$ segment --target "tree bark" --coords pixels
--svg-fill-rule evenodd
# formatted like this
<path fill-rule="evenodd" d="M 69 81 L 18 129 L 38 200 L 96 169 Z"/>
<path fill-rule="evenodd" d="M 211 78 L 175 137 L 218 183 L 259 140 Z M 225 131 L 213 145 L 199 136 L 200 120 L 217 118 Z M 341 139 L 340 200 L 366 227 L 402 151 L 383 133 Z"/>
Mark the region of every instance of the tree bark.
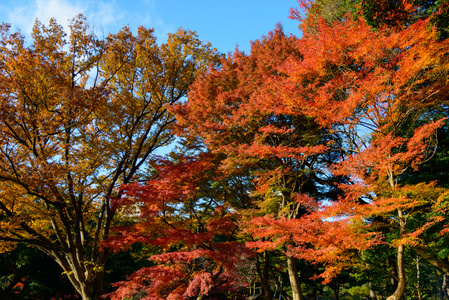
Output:
<path fill-rule="evenodd" d="M 449 299 L 448 282 L 447 282 L 448 280 L 448 276 L 445 272 L 443 275 L 443 280 L 442 289 L 443 295 L 445 299 Z"/>
<path fill-rule="evenodd" d="M 340 289 L 340 285 L 336 285 L 336 287 L 332 289 L 334 293 L 335 297 L 335 300 L 339 300 L 340 299 L 339 296 Z"/>
<path fill-rule="evenodd" d="M 372 288 L 372 283 L 370 280 L 368 283 L 369 288 L 370 298 L 370 299 L 374 300 L 377 299 L 377 296 L 375 292 Z"/>
<path fill-rule="evenodd" d="M 264 267 L 263 271 L 264 275 L 263 286 L 263 290 L 264 296 L 266 300 L 272 300 L 272 296 L 271 289 L 269 285 L 269 280 L 268 282 L 269 274 L 269 260 L 267 251 L 265 251 L 264 254 Z"/>
<path fill-rule="evenodd" d="M 271 291 L 269 284 L 268 277 L 269 279 L 269 262 L 267 252 L 266 250 L 264 253 L 264 259 L 263 273 L 260 266 L 260 262 L 258 256 L 256 258 L 256 269 L 259 276 L 261 282 L 264 295 L 266 300 L 272 300 Z"/>
<path fill-rule="evenodd" d="M 434 267 L 434 273 L 436 281 L 437 288 L 438 294 L 440 300 L 443 300 L 443 296 L 442 292 L 439 278 L 438 274 L 437 269 L 438 268 Z"/>
<path fill-rule="evenodd" d="M 296 262 L 294 257 L 287 255 L 287 264 L 289 277 L 292 291 L 293 299 L 294 300 L 304 300 L 304 297 L 302 293 L 301 286 L 296 266 Z"/>
<path fill-rule="evenodd" d="M 387 298 L 387 300 L 400 300 L 405 290 L 405 278 L 404 257 L 404 245 L 399 245 L 397 251 L 397 257 L 398 263 L 397 261 L 398 267 L 398 282 L 397 287 L 395 291 L 392 295 Z"/>
<path fill-rule="evenodd" d="M 62 268 L 64 272 L 75 289 L 80 295 L 83 300 L 100 300 L 103 293 L 104 275 L 104 267 L 107 257 L 107 253 L 103 250 L 99 252 L 95 261 L 81 261 L 78 259 L 78 255 L 73 256 L 69 255 L 60 254 L 56 252 L 50 252 L 42 250 L 51 256 Z M 78 251 L 82 251 L 79 248 Z"/>
<path fill-rule="evenodd" d="M 420 269 L 419 256 L 417 253 L 416 258 L 416 262 L 417 276 L 417 284 L 416 284 L 418 300 L 421 300 L 422 298 L 420 288 Z"/>
<path fill-rule="evenodd" d="M 402 244 L 400 244 L 397 249 L 397 268 L 398 280 L 397 287 L 393 295 L 389 296 L 386 300 L 400 300 L 405 290 L 406 283 L 405 276 L 404 254 L 405 246 Z M 403 212 L 399 208 L 398 212 L 398 216 L 400 225 L 400 238 L 405 235 L 406 229 L 406 223 Z"/>

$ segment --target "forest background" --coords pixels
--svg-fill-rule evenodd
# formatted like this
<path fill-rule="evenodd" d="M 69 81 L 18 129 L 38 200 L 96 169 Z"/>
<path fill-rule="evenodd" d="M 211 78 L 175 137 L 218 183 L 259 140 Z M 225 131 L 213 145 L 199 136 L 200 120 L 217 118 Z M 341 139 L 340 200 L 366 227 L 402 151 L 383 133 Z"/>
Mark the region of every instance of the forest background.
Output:
<path fill-rule="evenodd" d="M 250 51 L 220 54 L 210 43 L 200 40 L 196 33 L 181 28 L 160 43 L 153 29 L 124 27 L 118 32 L 99 38 L 84 15 L 78 15 L 65 28 L 52 19 L 47 25 L 37 21 L 31 32 L 31 42 L 7 24 L 1 25 L 1 66 L 0 183 L 1 297 L 7 299 L 47 298 L 118 299 L 314 299 L 441 299 L 448 298 L 447 216 L 448 202 L 447 175 L 448 11 L 448 1 L 381 1 L 301 1 L 289 12 L 301 30 L 299 36 L 285 34 L 281 25 L 252 43 Z M 173 150 L 161 156 L 155 155 L 168 146 Z"/>

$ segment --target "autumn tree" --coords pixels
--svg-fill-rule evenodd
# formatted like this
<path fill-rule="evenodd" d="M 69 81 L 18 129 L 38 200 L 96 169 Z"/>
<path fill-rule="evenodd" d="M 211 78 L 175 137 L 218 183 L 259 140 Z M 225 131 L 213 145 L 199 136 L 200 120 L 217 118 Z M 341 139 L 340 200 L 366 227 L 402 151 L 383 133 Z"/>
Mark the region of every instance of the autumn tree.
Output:
<path fill-rule="evenodd" d="M 436 28 L 438 33 L 438 37 L 444 39 L 448 37 L 449 4 L 445 1 L 411 0 L 357 0 L 353 1 L 349 0 L 318 0 L 314 1 L 304 0 L 298 0 L 299 8 L 292 8 L 290 17 L 300 21 L 300 28 L 316 33 L 316 25 L 318 25 L 320 19 L 325 21 L 331 26 L 336 23 L 343 22 L 349 18 L 354 19 L 362 18 L 375 30 L 389 28 L 405 28 L 418 21 L 429 18 L 430 24 Z M 303 24 L 307 24 L 305 29 Z"/>
<path fill-rule="evenodd" d="M 174 140 L 168 129 L 175 119 L 164 106 L 179 101 L 185 96 L 189 86 L 199 72 L 215 60 L 215 51 L 206 43 L 202 43 L 193 32 L 180 29 L 174 34 L 169 34 L 167 43 L 157 44 L 152 29 L 140 28 L 135 36 L 126 26 L 117 34 L 112 34 L 101 41 L 91 32 L 84 16 L 79 16 L 71 21 L 69 37 L 53 19 L 47 27 L 37 21 L 32 31 L 32 42 L 29 46 L 20 32 L 11 33 L 7 24 L 1 25 L 0 120 L 0 238 L 2 251 L 6 251 L 20 241 L 36 247 L 50 256 L 58 263 L 83 299 L 98 299 L 102 292 L 105 261 L 109 251 L 100 248 L 100 243 L 108 237 L 116 210 L 114 204 L 123 194 L 116 189 L 121 185 L 140 180 L 145 176 L 143 171 L 152 153 Z"/>
<path fill-rule="evenodd" d="M 138 183 L 122 186 L 126 196 L 119 201 L 118 206 L 124 216 L 128 216 L 133 227 L 122 226 L 113 228 L 117 235 L 108 239 L 103 245 L 117 251 L 125 250 L 137 243 L 144 244 L 159 250 L 159 253 L 148 258 L 155 263 L 152 266 L 138 270 L 125 281 L 117 283 L 118 290 L 110 295 L 112 299 L 123 299 L 137 294 L 154 299 L 186 299 L 190 298 L 201 299 L 215 295 L 230 299 L 240 294 L 240 289 L 246 287 L 246 282 L 242 276 L 242 270 L 247 264 L 246 260 L 253 254 L 238 238 L 238 215 L 230 210 L 217 167 L 217 158 L 210 153 L 199 152 L 193 155 L 173 154 L 167 158 L 160 158 L 155 164 L 155 175 L 143 185 Z"/>
<path fill-rule="evenodd" d="M 282 102 L 294 109 L 299 109 L 323 127 L 333 129 L 345 136 L 347 152 L 333 168 L 333 174 L 348 176 L 352 179 L 349 183 L 340 185 L 346 195 L 325 211 L 334 212 L 326 217 L 354 216 L 353 221 L 363 222 L 371 217 L 378 216 L 389 222 L 394 222 L 397 236 L 391 244 L 396 249 L 398 282 L 396 290 L 388 299 L 400 299 L 405 289 L 404 255 L 405 246 L 416 247 L 417 243 L 411 242 L 411 232 L 416 232 L 409 221 L 423 208 L 419 195 L 420 190 L 426 188 L 422 185 L 401 185 L 400 178 L 404 171 L 411 168 L 417 169 L 421 163 L 430 158 L 436 144 L 435 131 L 445 123 L 445 117 L 420 123 L 425 112 L 446 102 L 448 90 L 447 80 L 448 64 L 447 58 L 448 42 L 438 40 L 438 31 L 429 27 L 429 19 L 418 21 L 406 27 L 388 27 L 373 31 L 363 19 L 356 19 L 348 17 L 344 21 L 330 24 L 323 19 L 310 23 L 314 30 L 306 31 L 298 45 L 303 56 L 299 59 L 292 59 L 279 70 L 287 75 Z M 437 196 L 430 200 L 435 204 L 439 202 Z M 307 30 L 308 22 L 302 25 Z"/>
<path fill-rule="evenodd" d="M 405 289 L 404 253 L 406 245 L 418 250 L 425 242 L 415 238 L 437 221 L 431 217 L 418 227 L 412 219 L 425 215 L 444 199 L 445 193 L 441 192 L 423 200 L 419 195 L 419 189 L 432 189 L 430 184 L 402 185 L 400 179 L 405 170 L 416 168 L 430 158 L 436 144 L 435 131 L 446 123 L 444 117 L 422 122 L 429 109 L 443 105 L 447 96 L 447 41 L 441 40 L 429 19 L 418 18 L 412 22 L 410 18 L 416 15 L 416 7 L 404 4 L 407 15 L 396 23 L 381 22 L 375 31 L 361 17 L 344 15 L 335 22 L 318 17 L 302 24 L 303 34 L 302 39 L 286 38 L 279 29 L 260 41 L 254 42 L 249 56 L 237 51 L 225 60 L 220 68 L 212 69 L 195 82 L 187 104 L 175 106 L 179 122 L 189 133 L 200 136 L 210 150 L 227 155 L 222 167 L 230 173 L 249 169 L 258 184 L 252 194 L 255 199 L 259 196 L 262 215 L 270 212 L 275 218 L 268 216 L 252 219 L 250 230 L 260 240 L 248 245 L 263 251 L 287 247 L 287 259 L 294 298 L 302 298 L 292 260 L 296 257 L 327 264 L 327 279 L 351 265 L 354 257 L 360 258 L 361 251 L 379 243 L 388 242 L 376 234 L 375 221 L 385 222 L 394 237 L 389 241 L 396 254 L 397 287 L 390 299 L 400 299 Z M 317 201 L 327 186 L 339 200 L 334 205 L 320 206 Z M 424 247 L 423 258 L 433 252 Z M 337 180 L 328 176 L 331 172 L 340 181 L 336 189 Z M 390 18 L 400 18 L 395 12 Z M 329 218 L 338 219 L 330 223 Z"/>
<path fill-rule="evenodd" d="M 180 126 L 184 126 L 189 134 L 199 136 L 210 150 L 226 156 L 221 166 L 229 174 L 248 172 L 254 178 L 256 185 L 252 192 L 253 201 L 257 201 L 259 211 L 255 215 L 270 215 L 275 219 L 294 220 L 313 208 L 306 198 L 298 196 L 304 193 L 318 198 L 327 192 L 335 191 L 330 184 L 325 188 L 318 188 L 319 184 L 324 185 L 330 182 L 325 169 L 327 162 L 337 158 L 338 154 L 330 143 L 332 132 L 324 129 L 311 118 L 301 112 L 300 108 L 286 107 L 287 102 L 280 99 L 286 74 L 278 68 L 290 58 L 301 59 L 301 52 L 297 47 L 298 39 L 293 36 L 288 37 L 283 33 L 282 28 L 278 28 L 261 39 L 252 43 L 250 55 L 237 51 L 224 60 L 219 68 L 209 70 L 194 83 L 187 103 L 173 106 Z M 286 250 L 286 260 L 294 300 L 303 298 L 299 279 L 295 259 Z M 284 241 L 288 244 L 287 235 Z"/>

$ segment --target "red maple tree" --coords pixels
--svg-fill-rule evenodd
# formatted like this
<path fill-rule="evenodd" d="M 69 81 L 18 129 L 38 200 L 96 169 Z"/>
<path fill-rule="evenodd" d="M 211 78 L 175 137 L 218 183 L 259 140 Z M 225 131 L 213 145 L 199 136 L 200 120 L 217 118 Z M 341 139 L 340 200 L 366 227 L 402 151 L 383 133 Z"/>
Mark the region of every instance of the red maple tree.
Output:
<path fill-rule="evenodd" d="M 297 46 L 299 39 L 293 36 L 287 37 L 280 26 L 260 40 L 252 43 L 251 53 L 247 55 L 238 51 L 222 61 L 222 66 L 210 70 L 195 82 L 189 95 L 189 102 L 171 107 L 177 115 L 178 124 L 193 136 L 199 136 L 210 150 L 225 156 L 220 168 L 227 174 L 232 174 L 245 172 L 254 179 L 256 186 L 251 192 L 253 200 L 257 203 L 258 211 L 255 215 L 269 215 L 275 220 L 284 219 L 288 221 L 298 218 L 313 208 L 298 195 L 305 194 L 320 197 L 322 190 L 317 186 L 328 181 L 326 170 L 322 167 L 336 156 L 332 153 L 336 148 L 329 143 L 333 134 L 301 111 L 300 107 L 292 108 L 289 102 L 281 101 L 282 87 L 288 75 L 278 68 L 293 57 L 300 60 L 302 55 Z M 302 299 L 302 292 L 295 261 L 286 247 L 286 261 L 294 299 Z M 250 217 L 249 224 L 254 221 Z M 288 245 L 288 239 L 283 241 Z"/>
<path fill-rule="evenodd" d="M 434 132 L 445 123 L 445 118 L 427 121 L 423 119 L 425 112 L 444 103 L 448 95 L 447 72 L 448 40 L 439 41 L 435 30 L 429 28 L 428 20 L 419 21 L 405 28 L 386 28 L 374 31 L 363 20 L 348 16 L 345 20 L 329 25 L 324 19 L 313 20 L 313 30 L 307 30 L 307 21 L 302 25 L 304 32 L 302 38 L 285 37 L 279 29 L 263 39 L 253 43 L 250 56 L 238 52 L 224 60 L 220 68 L 211 70 L 196 81 L 189 95 L 189 102 L 175 107 L 179 123 L 203 139 L 210 150 L 227 155 L 222 167 L 229 172 L 250 169 L 257 183 L 257 188 L 252 195 L 262 198 L 260 207 L 273 215 L 251 220 L 253 235 L 265 240 L 249 244 L 263 251 L 287 245 L 288 260 L 293 256 L 327 263 L 335 271 L 328 271 L 322 276 L 331 276 L 346 265 L 335 266 L 333 262 L 349 262 L 352 255 L 344 256 L 354 250 L 360 251 L 380 242 L 378 235 L 366 234 L 353 235 L 367 224 L 362 221 L 370 216 L 381 215 L 396 221 L 399 229 L 398 237 L 391 245 L 397 249 L 399 284 L 391 299 L 399 299 L 405 288 L 404 248 L 408 241 L 407 219 L 417 202 L 407 198 L 407 191 L 420 188 L 411 186 L 403 187 L 399 184 L 401 175 L 407 168 L 416 168 L 429 157 L 435 145 Z M 320 209 L 315 207 L 317 191 L 311 182 L 323 183 L 330 172 L 348 180 L 339 186 L 343 193 L 335 204 Z M 335 241 L 347 241 L 351 236 L 355 243 L 348 243 L 339 251 L 328 251 Z M 296 299 L 302 298 L 297 281 L 292 275 L 291 283 Z M 343 221 L 324 222 L 323 217 L 346 217 Z M 289 260 L 290 274 L 294 273 L 293 264 Z M 340 162 L 334 164 L 336 155 L 341 155 Z M 316 234 L 299 234 L 308 230 Z"/>
<path fill-rule="evenodd" d="M 114 229 L 117 235 L 109 239 L 104 245 L 116 251 L 126 250 L 136 243 L 142 243 L 161 250 L 160 254 L 153 255 L 148 259 L 154 262 L 154 266 L 142 268 L 134 273 L 125 281 L 116 283 L 117 291 L 108 295 L 113 299 L 121 299 L 137 294 L 144 295 L 144 299 L 183 299 L 191 297 L 203 297 L 209 295 L 237 291 L 246 284 L 238 270 L 244 266 L 244 260 L 252 254 L 244 245 L 236 239 L 237 228 L 237 217 L 223 201 L 223 194 L 219 195 L 216 190 L 212 191 L 208 184 L 217 180 L 215 156 L 205 153 L 200 153 L 195 156 L 180 155 L 173 159 L 159 159 L 156 165 L 157 175 L 144 185 L 136 184 L 127 185 L 122 188 L 127 195 L 116 204 L 124 219 L 134 223 L 132 227 L 118 227 Z"/>
<path fill-rule="evenodd" d="M 333 174 L 351 178 L 350 182 L 339 186 L 345 193 L 335 204 L 323 209 L 331 213 L 326 216 L 345 216 L 354 222 L 362 222 L 371 216 L 382 216 L 397 223 L 398 238 L 391 243 L 397 250 L 397 258 L 399 283 L 395 292 L 387 299 L 399 299 L 405 290 L 404 245 L 412 245 L 407 222 L 420 206 L 418 197 L 412 198 L 423 186 L 404 186 L 400 184 L 402 174 L 409 168 L 418 168 L 421 163 L 430 157 L 436 145 L 435 131 L 445 124 L 445 118 L 426 120 L 424 116 L 428 110 L 446 103 L 448 92 L 447 76 L 449 66 L 447 56 L 449 41 L 437 39 L 437 31 L 429 27 L 428 20 L 419 21 L 406 28 L 394 30 L 387 28 L 373 31 L 363 19 L 355 19 L 349 16 L 345 20 L 330 25 L 323 19 L 313 22 L 314 30 L 306 31 L 298 44 L 302 54 L 300 59 L 291 58 L 279 71 L 287 74 L 285 83 L 280 90 L 284 104 L 295 110 L 299 109 L 322 126 L 333 130 L 344 137 L 347 152 L 333 168 Z M 324 240 L 333 234 L 331 229 L 322 234 Z M 335 258 L 332 251 L 327 260 L 331 263 Z"/>

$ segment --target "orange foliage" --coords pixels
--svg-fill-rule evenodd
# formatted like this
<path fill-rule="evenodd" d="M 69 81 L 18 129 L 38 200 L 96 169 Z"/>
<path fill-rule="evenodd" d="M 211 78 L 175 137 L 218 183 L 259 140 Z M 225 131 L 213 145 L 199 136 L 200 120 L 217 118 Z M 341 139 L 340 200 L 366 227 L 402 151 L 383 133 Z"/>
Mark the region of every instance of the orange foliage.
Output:
<path fill-rule="evenodd" d="M 104 267 L 108 255 L 99 248 L 100 242 L 108 237 L 115 211 L 110 201 L 121 194 L 115 190 L 123 183 L 130 183 L 143 177 L 142 170 L 155 150 L 170 143 L 174 138 L 168 127 L 175 119 L 164 106 L 175 103 L 186 95 L 188 87 L 199 71 L 204 70 L 208 64 L 216 61 L 216 51 L 207 43 L 201 43 L 193 32 L 182 30 L 170 35 L 166 43 L 158 45 L 152 29 L 140 28 L 136 36 L 126 27 L 102 40 L 94 35 L 84 17 L 80 15 L 72 20 L 69 35 L 52 19 L 48 27 L 36 21 L 32 34 L 32 41 L 28 45 L 20 32 L 12 33 L 8 25 L 0 24 L 0 191 L 0 251 L 18 241 L 36 246 L 58 262 L 73 285 L 84 298 L 96 297 L 101 293 Z"/>
<path fill-rule="evenodd" d="M 337 202 L 323 209 L 326 217 L 344 217 L 346 222 L 353 221 L 359 229 L 367 218 L 375 216 L 392 217 L 400 228 L 399 238 L 391 243 L 397 247 L 418 242 L 417 237 L 442 218 L 430 218 L 428 223 L 414 229 L 407 226 L 407 220 L 418 211 L 426 216 L 430 205 L 423 206 L 416 195 L 412 197 L 409 190 L 418 190 L 424 186 L 399 186 L 400 175 L 409 168 L 417 169 L 421 163 L 430 158 L 436 146 L 435 131 L 445 124 L 446 118 L 422 122 L 424 110 L 444 104 L 448 96 L 449 40 L 438 41 L 436 30 L 429 28 L 428 20 L 419 21 L 406 28 L 393 30 L 384 28 L 374 31 L 361 19 L 348 18 L 341 22 L 330 25 L 322 19 L 313 24 L 315 30 L 306 32 L 298 44 L 302 57 L 289 59 L 278 71 L 287 74 L 285 84 L 278 90 L 283 103 L 292 110 L 300 110 L 324 127 L 328 127 L 347 139 L 347 152 L 332 168 L 333 175 L 348 176 L 352 182 L 339 185 L 345 194 Z M 310 238 L 310 244 L 318 252 L 330 245 L 320 243 L 314 238 Z M 324 240 L 338 240 L 329 229 L 318 236 Z M 341 236 L 352 236 L 342 229 Z M 369 238 L 363 242 L 369 245 L 374 241 Z M 333 262 L 330 255 L 326 263 Z M 338 257 L 338 261 L 345 261 L 344 257 Z M 329 234 L 333 239 L 326 239 Z"/>
<path fill-rule="evenodd" d="M 362 19 L 348 18 L 330 25 L 323 19 L 313 20 L 314 30 L 307 30 L 305 22 L 302 38 L 285 37 L 279 28 L 254 44 L 248 57 L 238 51 L 223 61 L 220 68 L 210 70 L 195 82 L 189 95 L 189 102 L 172 107 L 178 115 L 179 124 L 187 128 L 189 134 L 200 136 L 211 150 L 227 156 L 222 168 L 229 173 L 247 170 L 255 177 L 257 196 L 279 202 L 277 208 L 262 201 L 260 207 L 270 209 L 274 216 L 251 219 L 248 230 L 258 241 L 248 244 L 261 251 L 275 249 L 289 244 L 288 252 L 296 256 L 327 264 L 331 269 L 324 275 L 328 280 L 344 267 L 348 267 L 355 253 L 379 243 L 381 236 L 374 233 L 362 233 L 376 230 L 364 224 L 364 219 L 373 216 L 394 215 L 402 227 L 395 245 L 404 245 L 407 241 L 406 219 L 403 212 L 419 207 L 419 202 L 405 197 L 397 181 L 407 168 L 418 168 L 421 163 L 430 158 L 435 145 L 435 131 L 445 124 L 445 118 L 419 123 L 425 110 L 443 104 L 448 97 L 449 40 L 438 41 L 436 30 L 429 27 L 429 20 L 421 20 L 405 28 L 381 28 L 375 31 Z M 338 187 L 345 193 L 332 205 L 319 207 L 304 185 L 320 167 L 323 173 L 331 171 L 334 175 L 349 179 Z M 327 160 L 317 167 L 313 163 L 332 153 L 335 164 Z M 298 197 L 307 202 L 293 202 L 296 193 L 305 195 Z M 406 5 L 404 10 L 411 13 L 414 8 Z M 338 240 L 343 249 L 337 249 L 334 242 Z M 342 218 L 326 222 L 323 218 Z M 300 207 L 303 214 L 294 214 Z M 288 219 L 282 218 L 287 210 Z M 309 229 L 315 234 L 306 234 Z M 335 163 L 337 154 L 341 158 Z"/>

